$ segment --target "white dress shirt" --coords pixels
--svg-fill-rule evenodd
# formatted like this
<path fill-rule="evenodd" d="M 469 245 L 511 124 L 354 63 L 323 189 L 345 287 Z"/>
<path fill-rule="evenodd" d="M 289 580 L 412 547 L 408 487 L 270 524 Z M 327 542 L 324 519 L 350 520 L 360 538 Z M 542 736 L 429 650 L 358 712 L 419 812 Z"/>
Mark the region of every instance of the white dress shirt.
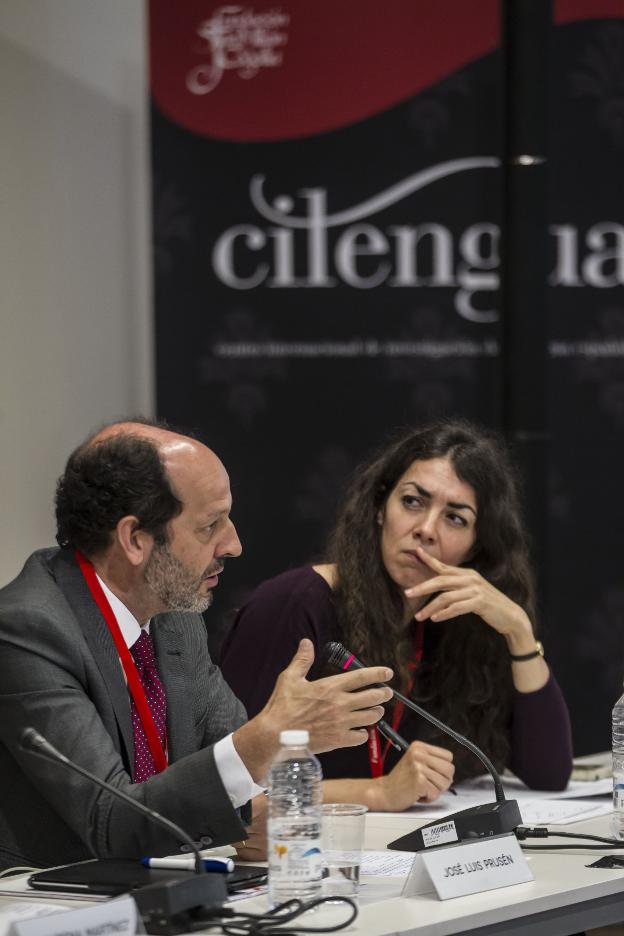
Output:
<path fill-rule="evenodd" d="M 231 733 L 214 744 L 213 751 L 218 772 L 234 808 L 242 806 L 254 796 L 264 791 L 256 784 L 236 750 Z M 109 602 L 118 624 L 126 645 L 130 649 L 138 639 L 141 633 L 141 627 L 135 617 L 118 597 L 110 589 L 98 574 L 98 580 Z M 144 626 L 149 634 L 150 624 L 149 620 Z"/>

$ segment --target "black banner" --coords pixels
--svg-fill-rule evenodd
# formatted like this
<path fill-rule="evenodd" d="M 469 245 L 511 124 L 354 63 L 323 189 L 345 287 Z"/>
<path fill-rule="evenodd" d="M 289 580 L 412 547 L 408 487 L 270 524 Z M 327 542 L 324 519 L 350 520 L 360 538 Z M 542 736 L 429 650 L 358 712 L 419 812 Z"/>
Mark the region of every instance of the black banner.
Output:
<path fill-rule="evenodd" d="M 502 429 L 499 276 L 502 76 L 497 5 L 489 0 L 396 3 L 390 12 L 371 0 L 238 5 L 151 0 L 152 146 L 158 413 L 174 423 L 199 428 L 229 469 L 244 557 L 229 567 L 210 615 L 211 630 L 261 580 L 319 555 L 344 481 L 356 463 L 394 429 L 444 415 L 463 415 Z M 622 554 L 619 497 L 624 399 L 624 234 L 620 169 L 624 147 L 623 65 L 624 27 L 616 3 L 570 1 L 557 4 L 550 43 L 549 128 L 549 400 L 544 400 L 552 442 L 543 638 L 572 707 L 578 753 L 609 746 L 609 710 L 624 677 Z M 525 393 L 532 394 L 531 372 L 527 369 Z"/>

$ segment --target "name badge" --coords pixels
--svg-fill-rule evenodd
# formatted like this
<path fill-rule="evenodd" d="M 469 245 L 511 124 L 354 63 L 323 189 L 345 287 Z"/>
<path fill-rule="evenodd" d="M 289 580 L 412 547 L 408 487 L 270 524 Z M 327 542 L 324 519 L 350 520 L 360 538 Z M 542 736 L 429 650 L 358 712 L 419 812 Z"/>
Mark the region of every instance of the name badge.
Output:
<path fill-rule="evenodd" d="M 138 932 L 144 932 L 142 923 L 138 917 L 136 905 L 132 897 L 126 895 L 118 898 L 79 909 L 65 910 L 30 919 L 14 920 L 9 931 L 10 936 L 134 936 Z"/>
<path fill-rule="evenodd" d="M 472 894 L 535 880 L 516 837 L 512 833 L 438 848 L 432 851 L 417 853 L 409 876 L 401 896 L 413 896 L 431 891 L 432 885 L 441 900 Z"/>

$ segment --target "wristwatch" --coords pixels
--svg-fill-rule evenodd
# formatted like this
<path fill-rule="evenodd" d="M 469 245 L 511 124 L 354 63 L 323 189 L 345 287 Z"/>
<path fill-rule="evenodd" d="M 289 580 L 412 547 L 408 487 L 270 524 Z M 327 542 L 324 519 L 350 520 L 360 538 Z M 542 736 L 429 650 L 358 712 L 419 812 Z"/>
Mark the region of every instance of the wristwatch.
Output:
<path fill-rule="evenodd" d="M 527 661 L 539 657 L 544 657 L 544 647 L 540 640 L 536 640 L 534 650 L 528 653 L 520 655 L 516 655 L 510 654 L 510 659 L 515 662 Z"/>

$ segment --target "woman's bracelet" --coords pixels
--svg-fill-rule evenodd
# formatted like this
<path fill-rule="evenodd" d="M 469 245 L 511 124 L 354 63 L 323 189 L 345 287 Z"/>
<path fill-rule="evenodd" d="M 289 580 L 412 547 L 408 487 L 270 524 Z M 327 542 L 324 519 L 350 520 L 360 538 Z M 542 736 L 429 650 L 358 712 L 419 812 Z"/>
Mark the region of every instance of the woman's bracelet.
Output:
<path fill-rule="evenodd" d="M 510 659 L 514 662 L 519 662 L 528 661 L 540 657 L 544 657 L 544 647 L 540 640 L 536 640 L 534 650 L 526 654 L 516 655 L 510 654 Z"/>

